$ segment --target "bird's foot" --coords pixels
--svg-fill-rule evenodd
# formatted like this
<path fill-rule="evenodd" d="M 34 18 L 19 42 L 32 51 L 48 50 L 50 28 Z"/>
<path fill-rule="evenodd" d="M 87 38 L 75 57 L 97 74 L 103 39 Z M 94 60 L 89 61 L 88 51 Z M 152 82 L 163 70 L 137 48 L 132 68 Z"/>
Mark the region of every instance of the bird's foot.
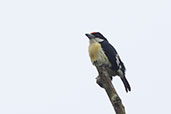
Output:
<path fill-rule="evenodd" d="M 100 76 L 97 76 L 96 78 L 96 82 L 100 87 L 104 88 L 103 83 L 103 81 Z"/>

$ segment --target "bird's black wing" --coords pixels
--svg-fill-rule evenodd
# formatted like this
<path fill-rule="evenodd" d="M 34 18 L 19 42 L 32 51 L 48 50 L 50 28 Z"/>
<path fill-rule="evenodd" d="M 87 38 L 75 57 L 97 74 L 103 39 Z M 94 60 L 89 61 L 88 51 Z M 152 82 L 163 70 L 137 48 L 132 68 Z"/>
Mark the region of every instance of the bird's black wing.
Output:
<path fill-rule="evenodd" d="M 118 54 L 114 47 L 107 41 L 100 42 L 101 44 L 102 49 L 103 49 L 105 54 L 108 58 L 110 62 L 112 65 L 112 69 L 117 72 L 119 71 L 120 73 L 120 71 L 123 73 L 119 74 L 121 73 L 118 74 L 120 77 L 124 85 L 126 92 L 131 91 L 131 88 L 125 76 L 125 69 L 126 71 L 125 67 Z"/>
<path fill-rule="evenodd" d="M 103 41 L 102 43 L 101 41 L 101 46 L 109 60 L 112 65 L 113 70 L 118 71 L 120 68 L 124 74 L 125 70 L 125 67 L 121 60 L 120 59 L 120 58 L 117 52 L 113 46 L 107 41 Z"/>

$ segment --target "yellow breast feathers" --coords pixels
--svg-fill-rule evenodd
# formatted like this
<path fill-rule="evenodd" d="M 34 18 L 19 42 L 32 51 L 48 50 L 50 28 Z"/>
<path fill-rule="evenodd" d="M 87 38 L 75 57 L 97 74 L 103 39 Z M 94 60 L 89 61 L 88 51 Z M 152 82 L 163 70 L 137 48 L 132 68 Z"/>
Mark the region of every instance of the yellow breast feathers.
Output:
<path fill-rule="evenodd" d="M 95 42 L 95 43 L 90 44 L 89 49 L 89 55 L 91 59 L 92 62 L 96 61 L 98 59 L 100 48 L 101 50 L 101 47 L 99 43 Z"/>

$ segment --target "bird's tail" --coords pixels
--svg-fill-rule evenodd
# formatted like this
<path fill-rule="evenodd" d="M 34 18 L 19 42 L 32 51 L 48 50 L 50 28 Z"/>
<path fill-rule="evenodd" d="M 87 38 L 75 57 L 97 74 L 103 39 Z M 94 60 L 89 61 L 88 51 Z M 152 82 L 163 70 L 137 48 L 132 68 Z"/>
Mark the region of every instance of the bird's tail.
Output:
<path fill-rule="evenodd" d="M 125 76 L 121 77 L 121 79 L 124 85 L 126 92 L 131 91 L 131 88 Z"/>

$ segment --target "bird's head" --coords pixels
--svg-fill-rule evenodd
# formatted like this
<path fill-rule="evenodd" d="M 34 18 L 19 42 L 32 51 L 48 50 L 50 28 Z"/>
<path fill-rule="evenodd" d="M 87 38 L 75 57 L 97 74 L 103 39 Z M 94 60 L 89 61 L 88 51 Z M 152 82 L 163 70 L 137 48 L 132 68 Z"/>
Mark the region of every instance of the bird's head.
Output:
<path fill-rule="evenodd" d="M 107 40 L 100 32 L 91 32 L 93 33 L 88 34 L 90 33 L 85 34 L 89 39 L 90 40 L 94 40 L 98 42 L 108 41 Z"/>

